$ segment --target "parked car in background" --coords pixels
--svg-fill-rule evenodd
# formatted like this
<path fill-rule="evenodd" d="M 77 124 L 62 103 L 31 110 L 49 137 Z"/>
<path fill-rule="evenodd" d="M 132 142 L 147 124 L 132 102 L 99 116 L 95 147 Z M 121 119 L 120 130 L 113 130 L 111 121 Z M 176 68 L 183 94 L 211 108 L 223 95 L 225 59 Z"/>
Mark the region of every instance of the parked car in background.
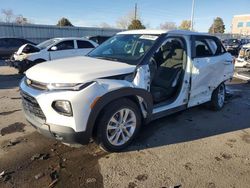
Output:
<path fill-rule="evenodd" d="M 88 37 L 88 39 L 93 41 L 100 45 L 101 44 L 111 37 L 112 36 L 103 36 L 97 35 L 99 36 L 92 36 Z"/>
<path fill-rule="evenodd" d="M 74 143 L 87 144 L 92 136 L 102 148 L 108 151 L 120 151 L 129 145 L 142 127 L 142 124 L 197 105 L 208 102 L 213 110 L 219 110 L 223 108 L 225 99 L 225 87 L 224 82 L 232 78 L 234 69 L 231 54 L 226 51 L 217 37 L 188 31 L 135 30 L 119 33 L 93 50 L 86 57 L 77 57 L 58 60 L 37 65 L 28 70 L 20 85 L 24 112 L 27 120 L 43 134 L 66 143 Z"/>
<path fill-rule="evenodd" d="M 241 38 L 243 39 L 240 39 L 241 44 L 244 45 L 249 43 L 249 39 L 245 38 Z"/>
<path fill-rule="evenodd" d="M 235 62 L 235 67 L 245 67 L 250 66 L 250 43 L 247 44 L 242 46 L 242 47 L 237 58 Z"/>
<path fill-rule="evenodd" d="M 70 57 L 77 56 L 83 56 L 85 55 L 97 46 L 98 46 L 98 44 L 90 40 L 81 38 L 54 38 L 49 40 L 48 40 L 41 43 L 37 45 L 27 44 L 24 45 L 19 48 L 17 52 L 14 53 L 13 58 L 9 63 L 9 65 L 14 67 L 18 69 L 19 73 L 22 73 L 31 67 L 39 63 L 47 61 L 52 60 Z"/>
<path fill-rule="evenodd" d="M 237 56 L 239 52 L 240 48 L 241 50 L 242 45 L 240 40 L 236 39 L 227 39 L 224 44 L 225 47 L 227 51 L 231 53 L 233 56 Z"/>
<path fill-rule="evenodd" d="M 5 59 L 10 58 L 13 53 L 18 50 L 18 48 L 24 44 L 28 44 L 27 43 L 35 45 L 36 44 L 28 40 L 20 38 L 0 38 L 0 59 Z"/>

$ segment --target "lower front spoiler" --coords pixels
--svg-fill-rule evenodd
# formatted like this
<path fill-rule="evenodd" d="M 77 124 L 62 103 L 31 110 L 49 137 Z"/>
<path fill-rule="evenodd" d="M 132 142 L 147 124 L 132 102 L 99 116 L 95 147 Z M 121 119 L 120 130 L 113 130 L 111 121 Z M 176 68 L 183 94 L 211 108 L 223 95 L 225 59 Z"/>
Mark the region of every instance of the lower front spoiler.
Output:
<path fill-rule="evenodd" d="M 60 141 L 64 143 L 73 144 L 80 144 L 84 145 L 89 143 L 91 136 L 92 135 L 87 132 L 83 131 L 84 132 L 76 132 L 72 129 L 73 128 L 56 125 L 42 123 L 38 121 L 36 121 L 36 117 L 32 118 L 34 117 L 27 116 L 25 113 L 27 121 L 40 133 L 45 136 L 49 138 L 55 139 Z"/>

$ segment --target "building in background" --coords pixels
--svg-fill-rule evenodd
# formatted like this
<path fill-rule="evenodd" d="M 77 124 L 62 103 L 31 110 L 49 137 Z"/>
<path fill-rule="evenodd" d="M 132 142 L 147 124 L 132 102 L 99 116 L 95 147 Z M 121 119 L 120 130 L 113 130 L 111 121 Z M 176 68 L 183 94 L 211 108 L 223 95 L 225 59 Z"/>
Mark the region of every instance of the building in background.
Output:
<path fill-rule="evenodd" d="M 250 35 L 250 14 L 245 14 L 247 15 L 236 15 L 233 17 L 232 24 L 232 34 L 239 34 L 246 35 Z"/>

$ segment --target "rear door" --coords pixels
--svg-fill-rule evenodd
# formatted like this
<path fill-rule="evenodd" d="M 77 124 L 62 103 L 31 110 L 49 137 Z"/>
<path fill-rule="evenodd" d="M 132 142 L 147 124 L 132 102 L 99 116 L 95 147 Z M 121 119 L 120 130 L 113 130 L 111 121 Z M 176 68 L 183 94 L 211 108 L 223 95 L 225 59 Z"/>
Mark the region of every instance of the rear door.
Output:
<path fill-rule="evenodd" d="M 50 60 L 59 59 L 68 57 L 77 56 L 77 53 L 75 47 L 74 40 L 67 40 L 60 42 L 55 45 L 57 48 L 57 50 L 52 50 L 51 48 L 48 50 L 50 55 Z"/>
<path fill-rule="evenodd" d="M 83 40 L 77 40 L 77 55 L 81 56 L 85 55 L 89 52 L 94 48 L 96 47 L 91 43 L 91 42 Z"/>
<path fill-rule="evenodd" d="M 192 70 L 191 87 L 188 106 L 191 107 L 211 100 L 211 96 L 214 89 L 218 87 L 218 85 L 226 80 L 231 78 L 233 75 L 233 69 L 232 56 L 228 53 L 226 51 L 219 40 L 215 37 L 209 36 L 192 36 Z"/>

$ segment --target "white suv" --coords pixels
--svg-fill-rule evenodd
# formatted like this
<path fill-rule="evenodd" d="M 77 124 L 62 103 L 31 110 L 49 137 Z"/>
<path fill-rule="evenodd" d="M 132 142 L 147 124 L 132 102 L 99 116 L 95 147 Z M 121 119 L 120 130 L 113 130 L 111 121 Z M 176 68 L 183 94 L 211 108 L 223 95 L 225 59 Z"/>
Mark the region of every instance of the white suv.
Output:
<path fill-rule="evenodd" d="M 35 46 L 35 45 L 30 44 L 26 44 L 20 47 L 17 52 L 14 53 L 12 61 L 11 60 L 10 65 L 18 69 L 19 73 L 23 73 L 25 71 L 29 68 L 39 63 L 51 60 L 59 59 L 68 57 L 79 56 L 83 56 L 90 52 L 93 48 L 94 48 L 99 45 L 98 44 L 90 40 L 82 38 L 54 38 L 45 41 Z"/>
<path fill-rule="evenodd" d="M 233 65 L 231 55 L 225 50 L 220 41 L 216 37 L 187 31 L 168 31 L 137 30 L 122 32 L 111 38 L 90 52 L 87 57 L 79 57 L 64 59 L 37 65 L 28 70 L 20 85 L 24 112 L 27 119 L 37 130 L 46 135 L 67 143 L 88 143 L 92 136 L 106 151 L 119 151 L 129 145 L 138 132 L 142 125 L 158 118 L 204 103 L 209 102 L 214 110 L 219 110 L 223 107 L 225 98 L 225 81 L 231 79 L 233 75 Z"/>

